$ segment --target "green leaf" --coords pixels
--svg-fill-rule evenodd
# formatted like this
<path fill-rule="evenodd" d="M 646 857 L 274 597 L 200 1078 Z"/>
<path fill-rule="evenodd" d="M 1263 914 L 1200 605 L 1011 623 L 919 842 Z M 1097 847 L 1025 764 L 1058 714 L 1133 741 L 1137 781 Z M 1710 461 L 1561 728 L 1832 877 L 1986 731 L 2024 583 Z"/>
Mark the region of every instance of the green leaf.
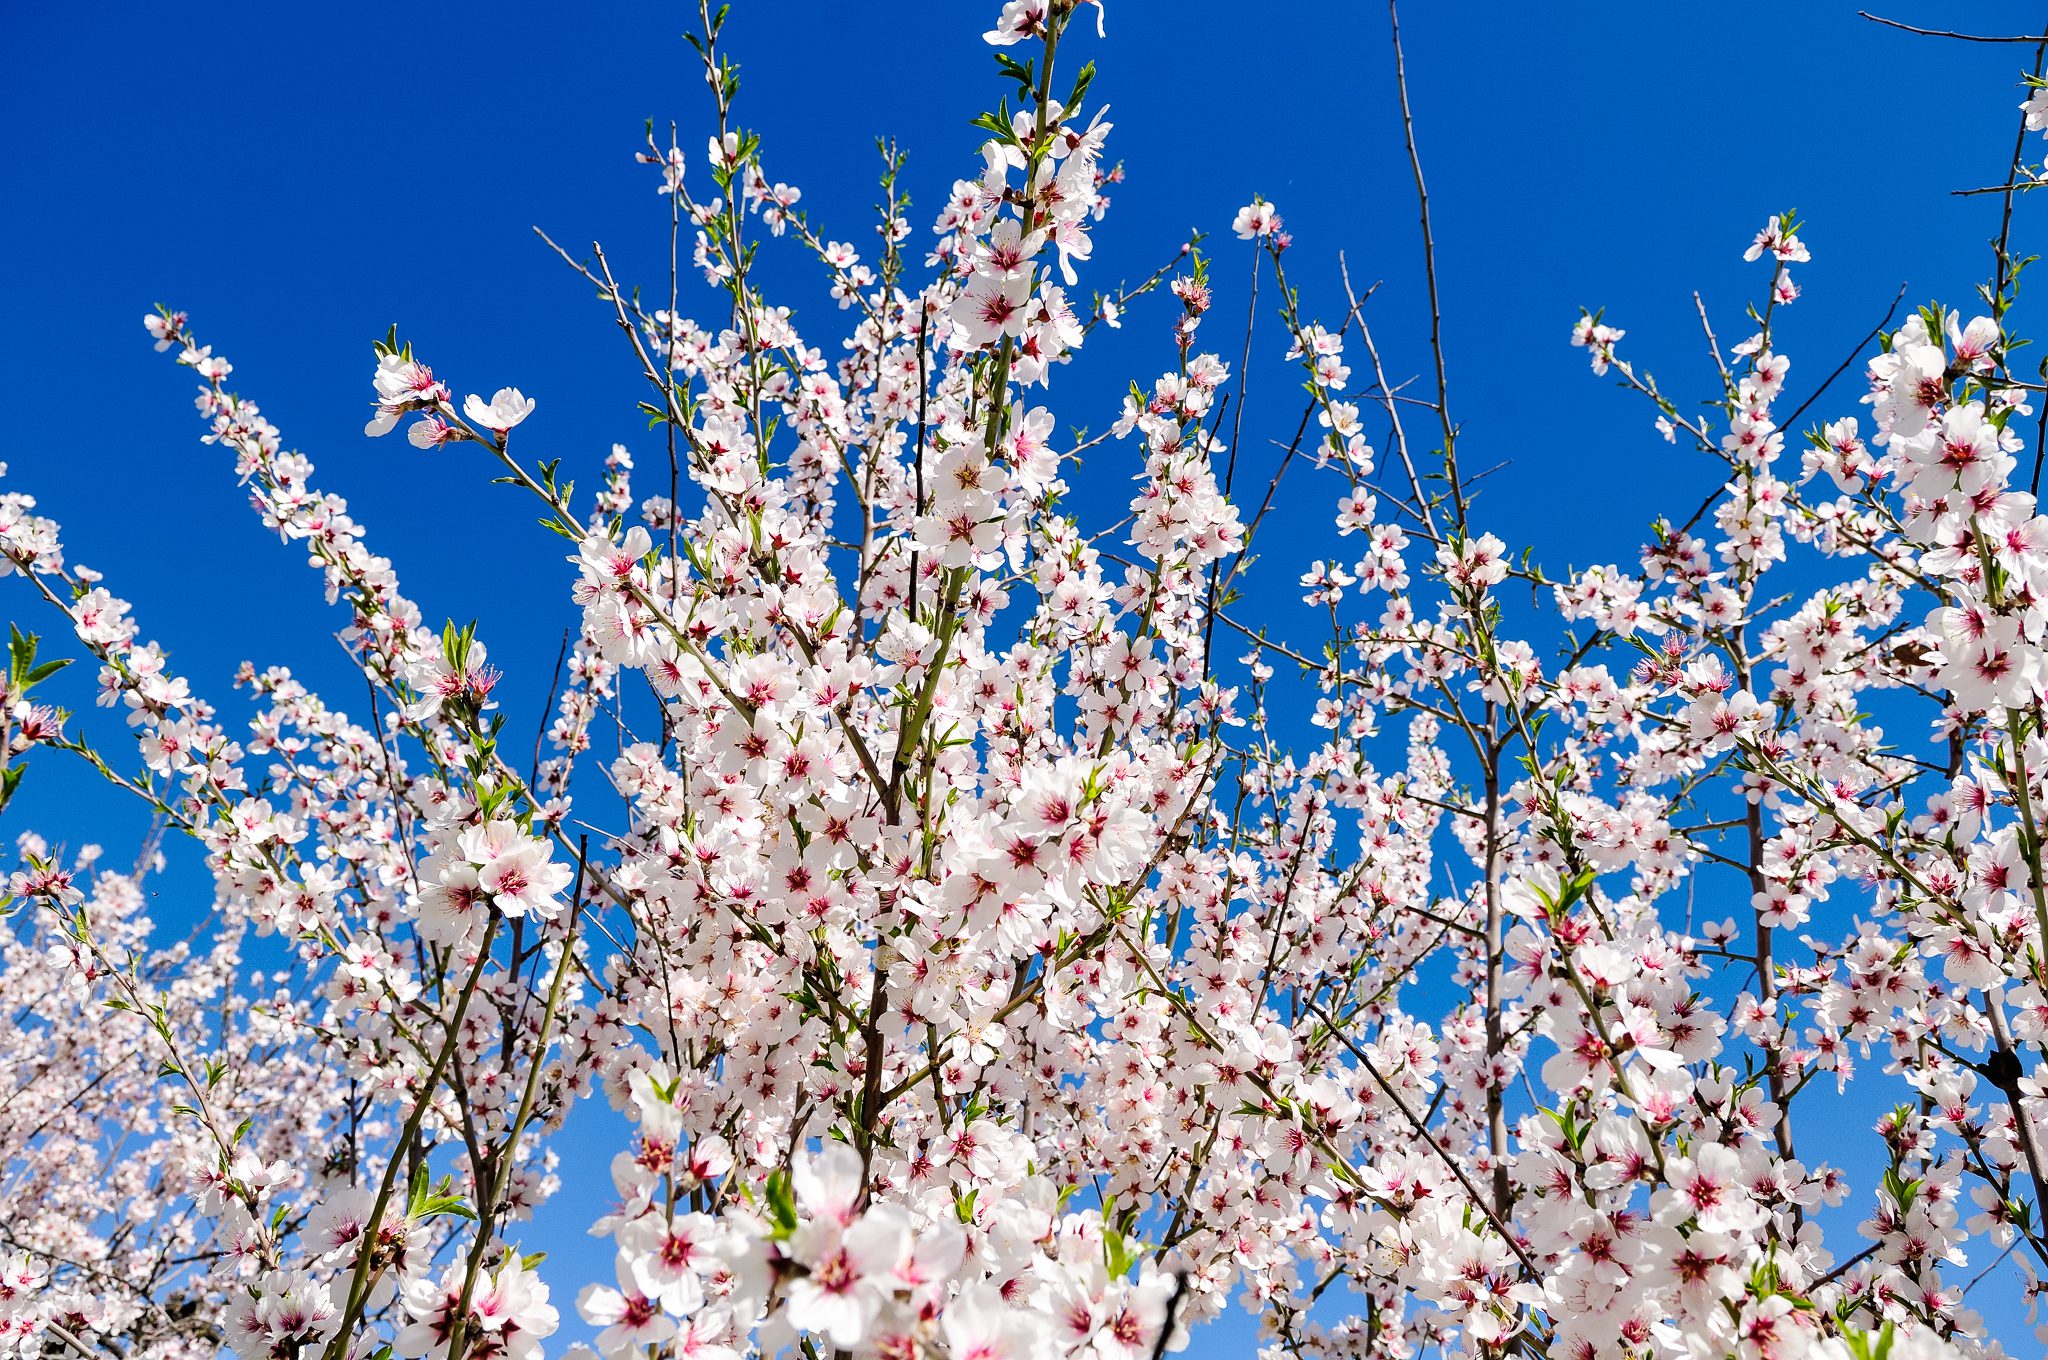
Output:
<path fill-rule="evenodd" d="M 769 1176 L 766 1187 L 769 1214 L 773 1227 L 770 1235 L 772 1240 L 786 1240 L 796 1231 L 798 1219 L 789 1172 L 786 1168 L 778 1168 Z"/>

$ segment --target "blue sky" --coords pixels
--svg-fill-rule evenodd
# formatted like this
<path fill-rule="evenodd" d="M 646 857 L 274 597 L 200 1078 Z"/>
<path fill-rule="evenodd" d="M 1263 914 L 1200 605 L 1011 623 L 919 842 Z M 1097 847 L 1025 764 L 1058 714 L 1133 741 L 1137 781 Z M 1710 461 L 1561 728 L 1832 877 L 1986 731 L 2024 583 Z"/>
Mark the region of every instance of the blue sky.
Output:
<path fill-rule="evenodd" d="M 471 457 L 364 439 L 371 341 L 393 323 L 459 392 L 517 384 L 540 403 L 520 438 L 594 484 L 597 461 L 615 440 L 651 456 L 635 374 L 592 294 L 530 235 L 536 223 L 575 249 L 600 236 L 623 277 L 657 281 L 667 215 L 633 156 L 645 118 L 676 119 L 700 180 L 708 102 L 675 5 L 630 5 L 594 21 L 587 7 L 467 1 L 389 12 L 220 0 L 199 11 L 140 4 L 11 6 L 0 18 L 1 303 L 15 339 L 14 410 L 0 439 L 10 489 L 33 491 L 65 526 L 72 559 L 102 569 L 184 674 L 221 702 L 237 662 L 287 663 L 348 706 L 358 693 L 311 574 L 249 515 L 223 457 L 198 443 L 187 376 L 149 349 L 138 321 L 157 300 L 191 311 L 200 334 L 237 363 L 234 383 L 320 465 L 319 485 L 345 496 L 430 618 L 473 619 L 509 677 L 501 693 L 518 732 L 532 730 L 570 607 L 556 540 Z M 1766 275 L 1739 255 L 1768 212 L 1797 208 L 1816 258 L 1779 330 L 1796 400 L 1846 355 L 1899 288 L 1965 306 L 1988 265 L 1996 202 L 1947 192 L 1999 180 L 2010 145 L 2020 49 L 1937 42 L 1876 27 L 1844 0 L 1755 8 L 1710 4 L 1538 6 L 1418 0 L 1404 17 L 1410 76 L 1444 269 L 1447 342 L 1468 467 L 1511 460 L 1482 497 L 1479 522 L 1556 568 L 1629 555 L 1653 513 L 1690 510 L 1713 471 L 1654 437 L 1645 406 L 1590 377 L 1566 333 L 1580 306 L 1607 306 L 1629 352 L 1681 399 L 1711 394 L 1690 293 L 1699 288 L 1726 343 Z M 1127 166 L 1083 289 L 1147 275 L 1195 225 L 1212 233 L 1218 300 L 1203 341 L 1236 360 L 1249 259 L 1227 222 L 1256 191 L 1278 203 L 1297 242 L 1290 264 L 1311 308 L 1335 318 L 1337 251 L 1361 285 L 1383 279 L 1373 318 L 1394 375 L 1423 369 L 1417 229 L 1396 117 L 1384 10 L 1372 5 L 1110 0 L 1107 41 L 1080 40 L 1117 125 L 1109 153 Z M 935 0 L 864 6 L 739 0 L 726 42 L 743 67 L 739 123 L 763 133 L 769 177 L 798 185 L 821 233 L 869 245 L 876 134 L 900 139 L 920 239 L 951 180 L 977 168 L 968 120 L 1001 93 L 980 35 L 998 5 Z M 1063 425 L 1106 426 L 1123 388 L 1171 362 L 1157 306 L 1096 337 L 1054 389 Z M 16 821 L 121 849 L 140 817 L 52 765 L 31 774 Z M 1261 614 L 1306 623 L 1293 578 L 1336 547 L 1320 488 L 1266 538 Z M 1296 415 L 1269 311 L 1255 361 L 1239 485 L 1261 486 Z M 771 268 L 817 339 L 835 339 L 841 318 L 792 246 Z M 2022 32 L 2040 20 L 2014 3 L 1978 3 L 1967 21 L 1979 32 Z M 1946 28 L 1955 6 L 1914 0 L 1891 17 Z M 4 595 L 7 617 L 51 630 L 18 585 Z M 1854 411 L 1855 374 L 1817 411 Z"/>

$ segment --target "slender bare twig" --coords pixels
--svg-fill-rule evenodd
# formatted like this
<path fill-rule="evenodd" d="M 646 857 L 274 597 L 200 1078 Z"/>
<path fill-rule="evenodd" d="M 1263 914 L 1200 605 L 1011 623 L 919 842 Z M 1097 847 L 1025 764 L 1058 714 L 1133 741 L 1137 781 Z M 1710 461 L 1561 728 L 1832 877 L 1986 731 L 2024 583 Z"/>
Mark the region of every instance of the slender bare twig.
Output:
<path fill-rule="evenodd" d="M 1970 42 L 1998 44 L 2025 44 L 2038 43 L 2042 40 L 2040 35 L 2021 35 L 2015 36 L 1966 34 L 1961 32 L 1931 29 L 1918 27 L 1859 10 L 1858 16 L 1880 25 L 1923 36 L 1937 37 Z"/>

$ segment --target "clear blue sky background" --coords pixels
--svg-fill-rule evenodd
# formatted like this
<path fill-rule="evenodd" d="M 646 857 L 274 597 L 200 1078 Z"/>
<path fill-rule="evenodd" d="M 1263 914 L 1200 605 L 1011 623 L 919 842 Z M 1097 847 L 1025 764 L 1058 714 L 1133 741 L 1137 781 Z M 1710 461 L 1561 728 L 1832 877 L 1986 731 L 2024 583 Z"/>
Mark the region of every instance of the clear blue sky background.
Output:
<path fill-rule="evenodd" d="M 563 458 L 587 487 L 614 440 L 651 457 L 635 375 L 605 314 L 527 230 L 537 223 L 573 248 L 601 236 L 624 278 L 659 279 L 667 213 L 632 160 L 645 118 L 677 119 L 700 186 L 707 99 L 675 5 L 441 4 L 395 11 L 218 0 L 199 11 L 137 4 L 10 6 L 0 13 L 0 298 L 16 364 L 0 458 L 66 527 L 71 560 L 101 568 L 183 673 L 225 706 L 237 662 L 288 663 L 351 708 L 361 688 L 339 656 L 314 576 L 248 513 L 225 458 L 198 444 L 188 376 L 149 349 L 138 320 L 158 300 L 191 311 L 200 334 L 237 363 L 234 383 L 319 463 L 321 487 L 344 494 L 430 618 L 473 618 L 510 677 L 501 693 L 519 731 L 532 730 L 569 606 L 557 545 L 514 492 L 487 486 L 479 460 L 364 439 L 371 343 L 394 321 L 459 392 L 517 384 L 540 403 L 520 442 Z M 1796 401 L 1841 360 L 1899 287 L 1966 307 L 1987 265 L 1997 202 L 1947 192 L 1999 180 L 2010 147 L 2021 50 L 1918 39 L 1858 19 L 1853 0 L 1808 0 L 1763 11 L 1712 4 L 1538 6 L 1417 0 L 1404 17 L 1411 81 L 1444 269 L 1447 339 L 1468 467 L 1513 460 L 1489 485 L 1479 518 L 1555 568 L 1630 555 L 1653 513 L 1691 510 L 1713 470 L 1654 437 L 1646 408 L 1588 376 L 1566 333 L 1580 306 L 1608 306 L 1632 354 L 1680 397 L 1712 394 L 1690 293 L 1700 288 L 1727 343 L 1765 275 L 1739 254 L 1768 212 L 1798 208 L 1816 257 L 1780 333 Z M 1083 290 L 1147 275 L 1193 225 L 1214 233 L 1219 304 L 1203 340 L 1235 361 L 1248 259 L 1227 223 L 1255 191 L 1277 202 L 1297 240 L 1292 266 L 1312 309 L 1336 317 L 1336 252 L 1361 284 L 1385 279 L 1373 315 L 1394 375 L 1424 368 L 1417 233 L 1396 115 L 1384 10 L 1372 5 L 1111 0 L 1107 43 L 1081 39 L 1117 125 L 1109 150 L 1128 167 Z M 727 43 L 744 67 L 739 122 L 763 133 L 769 176 L 801 186 L 818 230 L 871 251 L 873 137 L 893 133 L 906 149 L 919 243 L 949 183 L 978 167 L 968 120 L 1001 92 L 980 37 L 995 0 L 859 5 L 738 0 Z M 1128 379 L 1147 380 L 1171 362 L 1157 305 L 1096 338 L 1054 389 L 1064 425 L 1105 426 Z M 141 817 L 47 761 L 9 821 L 123 852 Z M 1240 485 L 1260 487 L 1296 416 L 1269 312 L 1255 365 Z M 1268 533 L 1262 612 L 1307 624 L 1292 581 L 1313 557 L 1340 555 L 1320 487 L 1285 534 Z M 790 248 L 784 295 L 834 345 L 842 318 Z M 2013 3 L 1969 5 L 1975 32 L 2028 32 L 2042 16 Z M 1104 522 L 1121 512 L 1128 447 L 1101 455 Z M 1891 17 L 1944 28 L 1958 6 L 1902 0 Z M 0 610 L 53 631 L 17 583 Z M 1199 1353 L 1235 1354 L 1248 1331 L 1209 1334 Z M 1816 413 L 1856 411 L 1854 373 Z M 2032 1346 L 2008 1309 L 1992 1314 L 2018 1351 Z M 2021 204 L 2021 244 L 2038 249 L 2035 204 Z M 606 1194 L 602 1157 L 571 1179 Z"/>

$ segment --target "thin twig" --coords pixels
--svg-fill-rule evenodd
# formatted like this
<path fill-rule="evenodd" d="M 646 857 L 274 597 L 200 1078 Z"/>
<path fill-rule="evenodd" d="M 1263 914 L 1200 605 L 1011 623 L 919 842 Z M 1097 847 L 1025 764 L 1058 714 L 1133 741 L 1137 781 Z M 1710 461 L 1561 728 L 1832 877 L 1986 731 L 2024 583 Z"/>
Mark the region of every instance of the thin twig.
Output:
<path fill-rule="evenodd" d="M 1781 423 L 1781 427 L 1788 429 L 1796 425 L 1799 418 L 1855 361 L 1867 345 L 1889 325 L 1907 289 L 1907 283 L 1903 282 L 1884 316 L 1854 347 L 1846 358 L 1812 394 Z"/>
<path fill-rule="evenodd" d="M 2040 35 L 2002 36 L 1965 34 L 1961 32 L 1921 28 L 1859 10 L 1857 15 L 1878 24 L 1923 36 L 1937 37 L 1970 42 L 1998 44 L 2025 44 L 2038 43 L 2042 40 Z"/>

